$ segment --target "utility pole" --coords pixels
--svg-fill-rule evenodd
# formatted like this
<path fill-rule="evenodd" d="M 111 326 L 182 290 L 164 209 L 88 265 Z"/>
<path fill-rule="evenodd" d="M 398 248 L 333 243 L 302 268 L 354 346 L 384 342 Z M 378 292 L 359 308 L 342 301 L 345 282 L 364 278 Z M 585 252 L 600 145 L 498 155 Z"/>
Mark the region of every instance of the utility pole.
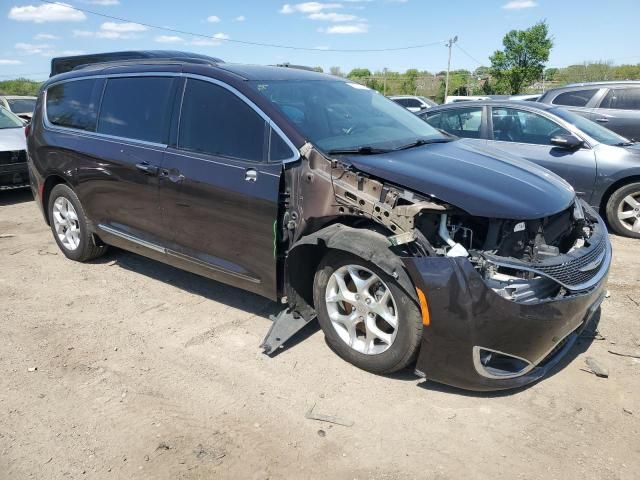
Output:
<path fill-rule="evenodd" d="M 444 45 L 447 46 L 449 50 L 448 55 L 448 61 L 446 77 L 445 86 L 444 100 L 446 103 L 446 99 L 448 95 L 449 81 L 450 66 L 451 60 L 451 55 L 452 45 L 457 42 L 458 38 L 457 34 L 456 36 L 455 36 L 451 39 L 449 39 L 448 43 Z"/>
<path fill-rule="evenodd" d="M 387 69 L 386 66 L 383 70 L 384 75 L 383 80 L 383 95 L 386 96 L 386 85 L 387 73 Z"/>

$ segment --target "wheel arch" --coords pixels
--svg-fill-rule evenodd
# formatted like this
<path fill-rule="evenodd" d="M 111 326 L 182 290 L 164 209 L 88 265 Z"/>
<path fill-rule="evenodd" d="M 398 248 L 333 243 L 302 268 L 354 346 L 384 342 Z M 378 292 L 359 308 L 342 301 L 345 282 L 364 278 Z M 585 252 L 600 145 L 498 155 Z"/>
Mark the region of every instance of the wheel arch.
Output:
<path fill-rule="evenodd" d="M 619 179 L 609 186 L 601 198 L 599 209 L 601 216 L 608 222 L 606 211 L 607 205 L 611 196 L 612 196 L 614 192 L 623 187 L 629 184 L 633 183 L 640 182 L 640 174 L 638 175 L 633 175 L 625 177 Z"/>
<path fill-rule="evenodd" d="M 396 279 L 400 286 L 413 299 L 418 302 L 415 287 L 409 276 L 400 257 L 390 250 L 391 243 L 383 234 L 368 228 L 356 228 L 340 223 L 334 223 L 303 237 L 296 242 L 289 251 L 286 259 L 287 285 L 287 294 L 290 305 L 294 305 L 303 310 L 308 309 L 313 309 L 313 281 L 319 263 L 329 250 L 339 250 L 351 253 L 375 265 L 389 275 Z"/>
<path fill-rule="evenodd" d="M 44 182 L 42 192 L 42 198 L 41 198 L 44 215 L 47 224 L 50 225 L 50 221 L 48 207 L 50 194 L 54 187 L 59 184 L 65 184 L 71 188 L 72 186 L 67 179 L 60 175 L 56 174 L 50 174 Z"/>

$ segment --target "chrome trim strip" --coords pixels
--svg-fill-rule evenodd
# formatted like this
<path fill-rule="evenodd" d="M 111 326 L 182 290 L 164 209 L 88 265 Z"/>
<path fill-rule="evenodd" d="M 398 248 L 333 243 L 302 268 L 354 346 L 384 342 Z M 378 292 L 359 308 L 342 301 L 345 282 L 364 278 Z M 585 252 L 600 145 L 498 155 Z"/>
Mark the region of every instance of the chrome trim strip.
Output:
<path fill-rule="evenodd" d="M 102 230 L 106 232 L 124 239 L 131 242 L 150 249 L 158 252 L 166 254 L 168 252 L 165 248 L 150 242 L 146 241 L 127 233 L 121 231 L 112 227 L 102 224 L 98 224 L 98 227 Z"/>
<path fill-rule="evenodd" d="M 146 241 L 127 233 L 121 231 L 112 227 L 102 224 L 97 224 L 101 230 L 136 244 L 163 254 L 177 258 L 217 272 L 225 274 L 258 284 L 262 282 L 260 279 L 246 275 L 215 265 L 203 261 L 198 259 L 160 246 L 151 242 Z"/>
<path fill-rule="evenodd" d="M 91 79 L 103 79 L 129 77 L 155 77 L 159 76 L 170 77 L 190 78 L 205 81 L 219 86 L 226 89 L 237 96 L 265 120 L 270 127 L 278 134 L 291 150 L 293 154 L 290 158 L 273 162 L 264 162 L 267 163 L 289 163 L 300 159 L 300 154 L 298 150 L 280 128 L 256 105 L 247 97 L 235 88 L 219 80 L 213 78 L 200 75 L 171 72 L 139 72 L 137 73 L 103 74 L 89 75 L 62 80 L 49 84 L 44 92 L 43 101 L 43 123 L 45 127 L 51 130 L 60 129 L 64 131 L 77 132 L 82 132 L 100 137 L 116 139 L 124 141 L 130 141 L 149 145 L 166 147 L 167 145 L 122 137 L 108 135 L 96 132 L 89 132 L 68 127 L 63 127 L 54 125 L 49 122 L 46 109 L 46 97 L 49 88 L 67 82 Z M 180 110 L 182 111 L 182 101 Z M 258 164 L 262 162 L 254 162 Z"/>

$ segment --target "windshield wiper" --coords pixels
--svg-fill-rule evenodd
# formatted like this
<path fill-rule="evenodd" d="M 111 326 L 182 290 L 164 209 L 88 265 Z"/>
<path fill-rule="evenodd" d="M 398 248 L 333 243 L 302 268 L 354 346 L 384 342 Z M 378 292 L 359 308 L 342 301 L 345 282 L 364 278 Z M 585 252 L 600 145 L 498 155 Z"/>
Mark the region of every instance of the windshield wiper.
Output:
<path fill-rule="evenodd" d="M 380 148 L 369 146 L 359 146 L 361 147 L 346 149 L 334 149 L 327 152 L 330 155 L 348 154 L 357 155 L 370 155 L 387 153 L 393 150 Z"/>
<path fill-rule="evenodd" d="M 632 140 L 630 141 L 624 142 L 620 142 L 616 144 L 614 145 L 616 146 L 631 146 L 637 143 L 637 142 Z"/>
<path fill-rule="evenodd" d="M 418 139 L 413 142 L 394 149 L 394 151 L 404 150 L 412 148 L 429 144 L 438 143 L 446 143 L 450 142 L 454 140 L 453 138 L 440 138 L 438 139 Z"/>

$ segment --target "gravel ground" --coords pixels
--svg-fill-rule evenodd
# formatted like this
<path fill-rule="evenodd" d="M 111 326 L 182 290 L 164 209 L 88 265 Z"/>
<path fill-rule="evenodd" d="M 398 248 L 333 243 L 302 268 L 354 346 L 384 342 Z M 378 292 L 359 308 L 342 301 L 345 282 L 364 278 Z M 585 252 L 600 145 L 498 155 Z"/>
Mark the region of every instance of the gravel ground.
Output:
<path fill-rule="evenodd" d="M 268 317 L 278 307 L 259 297 L 117 249 L 89 264 L 72 263 L 60 253 L 28 192 L 0 192 L 0 425 L 0 479 L 120 478 L 187 479 L 206 478 L 473 479 L 637 479 L 640 471 L 640 360 L 611 354 L 610 350 L 640 355 L 640 242 L 613 236 L 614 263 L 610 278 L 610 296 L 601 309 L 599 330 L 604 339 L 581 342 L 561 368 L 539 383 L 519 391 L 495 394 L 474 394 L 419 380 L 409 371 L 393 376 L 374 376 L 346 364 L 330 351 L 316 325 L 309 326 L 300 341 L 274 358 L 265 357 L 257 347 L 271 325 Z M 337 416 L 353 424 L 349 427 L 307 419 L 304 415 L 315 404 L 315 412 Z M 600 378 L 584 371 L 587 354 L 609 369 L 609 378 Z"/>

